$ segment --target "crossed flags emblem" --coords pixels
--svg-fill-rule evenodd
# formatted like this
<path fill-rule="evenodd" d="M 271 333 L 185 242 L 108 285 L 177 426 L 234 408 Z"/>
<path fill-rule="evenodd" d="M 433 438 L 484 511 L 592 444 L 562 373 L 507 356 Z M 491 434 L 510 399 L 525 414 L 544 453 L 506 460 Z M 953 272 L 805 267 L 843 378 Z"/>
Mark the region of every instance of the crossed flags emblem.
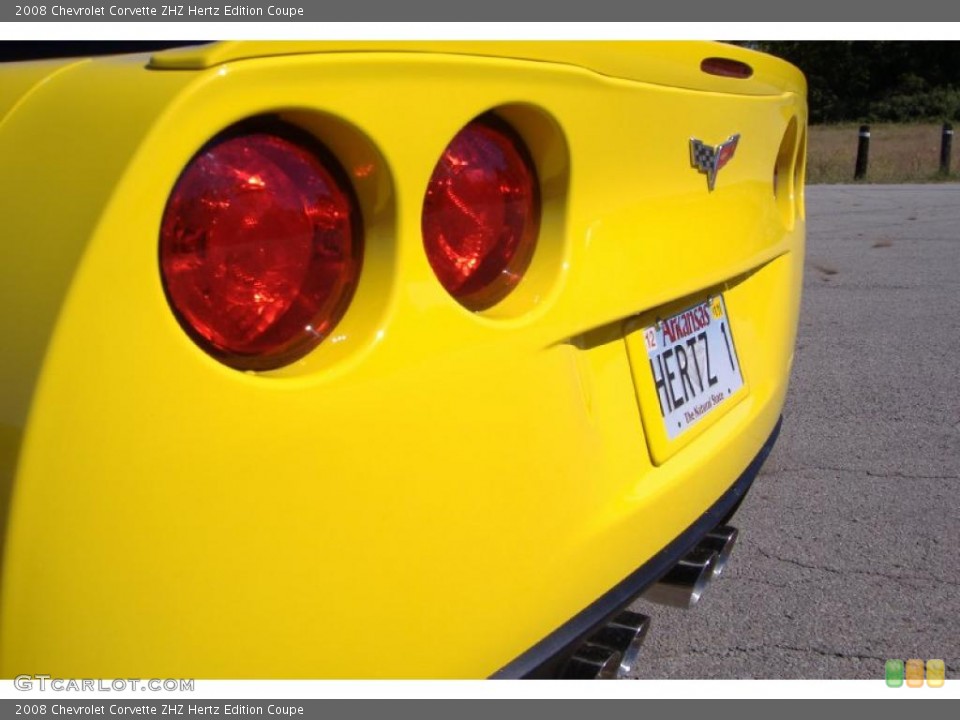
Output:
<path fill-rule="evenodd" d="M 706 144 L 695 138 L 690 138 L 690 145 L 691 165 L 702 173 L 707 175 L 708 190 L 713 191 L 718 172 L 733 158 L 740 138 L 740 134 L 734 134 L 722 143 L 714 147 Z"/>

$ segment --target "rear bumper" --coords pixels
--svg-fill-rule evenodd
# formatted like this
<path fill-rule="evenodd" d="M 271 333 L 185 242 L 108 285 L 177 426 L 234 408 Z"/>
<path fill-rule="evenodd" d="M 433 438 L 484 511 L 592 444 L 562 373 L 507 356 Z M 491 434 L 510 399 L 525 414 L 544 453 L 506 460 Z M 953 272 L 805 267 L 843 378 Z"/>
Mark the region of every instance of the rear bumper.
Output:
<path fill-rule="evenodd" d="M 494 674 L 492 679 L 538 679 L 555 677 L 557 669 L 582 642 L 618 612 L 633 602 L 641 593 L 665 574 L 711 530 L 733 514 L 746 495 L 775 444 L 782 426 L 782 416 L 759 452 L 732 486 L 698 519 L 666 547 L 609 591 L 562 626 Z"/>

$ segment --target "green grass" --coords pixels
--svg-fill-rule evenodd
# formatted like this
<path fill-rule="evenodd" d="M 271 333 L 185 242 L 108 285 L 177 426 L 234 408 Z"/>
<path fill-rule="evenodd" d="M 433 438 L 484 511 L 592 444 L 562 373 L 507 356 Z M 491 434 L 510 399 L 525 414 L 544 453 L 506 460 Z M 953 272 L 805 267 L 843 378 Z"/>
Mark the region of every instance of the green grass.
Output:
<path fill-rule="evenodd" d="M 950 177 L 945 177 L 939 174 L 941 124 L 872 124 L 868 170 L 864 183 L 912 183 L 960 181 L 960 137 L 954 140 Z M 811 126 L 809 130 L 807 180 L 808 184 L 853 182 L 858 140 L 859 124 L 845 125 Z"/>

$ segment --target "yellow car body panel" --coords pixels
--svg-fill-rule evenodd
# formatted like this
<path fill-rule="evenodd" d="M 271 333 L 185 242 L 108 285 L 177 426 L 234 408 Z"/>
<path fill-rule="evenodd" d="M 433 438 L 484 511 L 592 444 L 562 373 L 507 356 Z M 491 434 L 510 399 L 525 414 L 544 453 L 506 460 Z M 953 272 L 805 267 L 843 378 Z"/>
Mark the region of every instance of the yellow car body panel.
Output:
<path fill-rule="evenodd" d="M 461 53 L 454 46 L 290 48 L 258 44 L 82 61 L 26 83 L 0 126 L 0 214 L 4 217 L 0 376 L 0 495 L 5 523 L 0 611 L 0 673 L 82 677 L 318 678 L 490 676 L 545 638 L 642 565 L 701 516 L 751 463 L 778 421 L 787 387 L 798 315 L 804 239 L 802 176 L 806 110 L 802 75 L 784 63 L 749 51 L 704 43 L 670 44 L 668 71 L 652 51 L 586 43 L 576 52 L 534 42 Z M 245 374 L 224 366 L 194 345 L 168 308 L 158 267 L 157 228 L 179 172 L 205 142 L 238 120 L 273 113 L 315 134 L 348 169 L 364 215 L 365 255 L 359 288 L 335 334 L 302 360 L 277 371 Z M 517 290 L 491 310 L 472 314 L 447 295 L 424 255 L 420 222 L 425 187 L 445 144 L 472 118 L 492 109 L 521 133 L 539 170 L 544 214 L 535 258 Z M 694 428 L 677 447 L 645 424 L 639 408 L 658 400 L 628 349 L 638 328 L 719 292 L 724 296 L 747 387 L 737 403 Z M 690 136 L 717 143 L 739 132 L 737 155 L 719 174 L 714 192 L 689 161 Z M 699 71 L 700 60 L 714 54 L 744 59 L 766 83 L 711 77 Z M 590 53 L 613 57 L 629 74 L 590 66 Z"/>

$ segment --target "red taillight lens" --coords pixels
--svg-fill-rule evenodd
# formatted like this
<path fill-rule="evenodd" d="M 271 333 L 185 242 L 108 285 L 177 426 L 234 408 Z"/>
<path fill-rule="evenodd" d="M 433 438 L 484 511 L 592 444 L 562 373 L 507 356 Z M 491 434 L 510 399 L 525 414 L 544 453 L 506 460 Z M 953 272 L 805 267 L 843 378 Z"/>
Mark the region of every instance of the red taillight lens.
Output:
<path fill-rule="evenodd" d="M 701 63 L 701 70 L 706 73 L 717 76 L 740 79 L 749 79 L 753 74 L 753 68 L 746 63 L 729 58 L 717 57 L 705 58 Z"/>
<path fill-rule="evenodd" d="M 422 231 L 427 258 L 443 287 L 461 304 L 473 311 L 486 309 L 500 301 L 517 285 L 530 263 L 538 235 L 540 214 L 539 184 L 534 165 L 522 140 L 509 126 L 495 118 L 487 116 L 473 121 L 457 134 L 444 151 L 429 182 L 423 206 Z"/>
<path fill-rule="evenodd" d="M 160 232 L 160 264 L 167 297 L 183 327 L 204 350 L 233 368 L 262 370 L 276 368 L 300 358 L 326 337 L 344 314 L 356 287 L 362 258 L 362 229 L 356 201 L 341 169 L 322 147 L 284 132 L 250 132 L 214 141 L 194 158 L 180 176 L 166 206 Z"/>

